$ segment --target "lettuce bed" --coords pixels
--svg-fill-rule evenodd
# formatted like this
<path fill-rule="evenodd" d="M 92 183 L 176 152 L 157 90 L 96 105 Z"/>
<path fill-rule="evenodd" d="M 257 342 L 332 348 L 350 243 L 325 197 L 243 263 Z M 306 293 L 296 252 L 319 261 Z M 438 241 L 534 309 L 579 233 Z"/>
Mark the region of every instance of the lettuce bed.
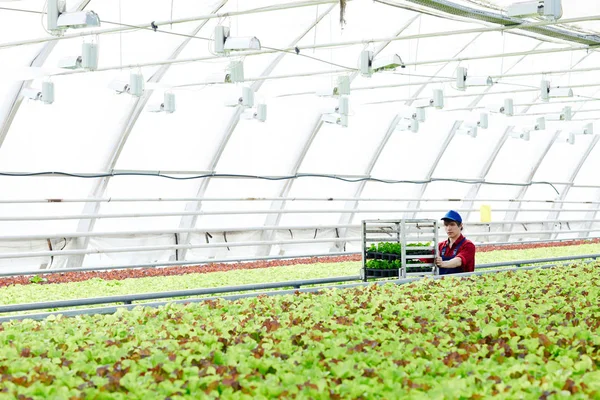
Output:
<path fill-rule="evenodd" d="M 0 324 L 0 397 L 14 398 L 20 395 L 37 398 L 218 398 L 405 398 L 451 398 L 480 399 L 495 395 L 501 398 L 587 398 L 600 396 L 600 282 L 597 264 L 531 271 L 510 272 L 460 279 L 427 280 L 404 286 L 385 285 L 346 290 L 326 290 L 321 293 L 244 299 L 235 302 L 213 301 L 201 304 L 173 305 L 158 309 L 138 308 L 108 316 L 86 316 Z"/>
<path fill-rule="evenodd" d="M 193 266 L 181 266 L 161 268 L 151 268 L 129 269 L 102 271 L 92 271 L 70 272 L 32 276 L 0 277 L 0 288 L 12 285 L 43 284 L 50 284 L 87 281 L 96 278 L 103 280 L 122 280 L 136 278 L 200 274 L 238 270 L 261 269 L 273 267 L 292 266 L 311 264 L 325 264 L 357 262 L 361 260 L 361 254 L 353 255 L 318 257 L 281 260 L 264 260 L 251 262 L 206 264 Z M 513 256 L 513 260 L 528 258 L 528 259 L 545 257 L 549 255 L 562 255 L 590 253 L 600 253 L 600 238 L 586 240 L 573 240 L 565 242 L 526 243 L 499 246 L 495 245 L 482 245 L 477 248 L 477 263 L 486 263 L 497 260 L 505 260 L 501 254 L 509 254 Z M 492 255 L 486 255 L 485 252 L 492 252 Z M 294 266 L 287 269 L 292 270 Z M 348 275 L 355 273 L 351 271 Z"/>
<path fill-rule="evenodd" d="M 0 287 L 0 304 L 13 304 L 105 296 L 138 293 L 143 293 L 202 288 L 229 286 L 267 282 L 280 282 L 342 276 L 360 275 L 361 261 L 353 262 L 309 264 L 262 268 L 248 270 L 238 269 L 231 271 L 137 278 L 117 280 L 106 280 L 95 278 L 80 282 L 71 282 L 56 284 L 43 284 L 13 285 Z M 600 253 L 600 243 L 577 246 L 497 251 L 477 253 L 477 263 L 479 264 L 512 260 L 518 260 L 582 254 Z"/>

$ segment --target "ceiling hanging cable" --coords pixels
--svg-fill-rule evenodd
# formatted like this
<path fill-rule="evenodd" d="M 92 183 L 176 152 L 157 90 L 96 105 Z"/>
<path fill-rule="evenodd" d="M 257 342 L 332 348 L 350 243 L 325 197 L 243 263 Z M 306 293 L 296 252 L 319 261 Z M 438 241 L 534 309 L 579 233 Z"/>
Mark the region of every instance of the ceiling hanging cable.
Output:
<path fill-rule="evenodd" d="M 331 13 L 328 14 L 329 20 L 329 41 L 332 43 L 333 39 L 332 18 Z M 330 63 L 333 63 L 333 48 L 329 48 L 329 63 L 330 61 L 329 69 L 331 70 L 333 65 Z M 343 29 L 343 20 L 344 22 L 343 15 L 342 0 L 340 0 L 340 24 Z M 344 6 L 345 8 L 345 3 Z"/>
<path fill-rule="evenodd" d="M 314 27 L 314 32 L 313 45 L 316 46 L 317 42 L 317 33 L 319 14 L 319 7 L 317 4 L 316 9 L 316 11 Z M 314 46 L 312 50 L 313 54 L 316 52 L 316 48 Z"/>
<path fill-rule="evenodd" d="M 420 38 L 417 38 L 416 42 L 415 55 L 415 61 L 418 61 L 419 50 Z M 422 15 L 419 16 L 418 31 L 418 35 L 422 34 L 421 33 L 422 19 Z M 414 65 L 413 71 L 416 71 L 417 69 L 417 65 Z"/>
<path fill-rule="evenodd" d="M 569 68 L 570 70 L 568 74 L 568 86 L 572 85 L 571 84 L 571 77 L 572 73 L 571 70 L 573 66 L 573 52 L 570 52 L 570 61 Z"/>
<path fill-rule="evenodd" d="M 239 36 L 239 18 L 240 17 L 236 16 L 235 23 L 235 35 L 238 36 Z M 239 12 L 239 0 L 236 0 L 236 11 Z"/>
<path fill-rule="evenodd" d="M 502 38 L 503 36 L 502 49 L 502 53 L 505 53 L 505 47 L 506 39 L 506 35 L 504 35 L 504 32 L 501 32 Z M 501 58 L 500 71 L 501 76 L 504 72 L 504 57 Z"/>
<path fill-rule="evenodd" d="M 292 54 L 294 54 L 314 60 L 320 62 L 353 71 L 357 71 L 358 68 L 349 67 L 335 63 L 316 57 L 311 56 L 301 53 L 297 47 L 295 51 L 271 47 L 265 46 L 263 44 L 262 48 L 265 49 Z M 204 40 L 208 42 L 214 41 L 214 38 L 208 38 L 199 36 L 195 36 L 179 33 L 166 31 L 159 29 L 155 29 L 148 27 L 144 27 L 140 28 L 136 26 L 122 23 L 107 21 L 102 22 L 115 25 L 121 25 L 125 27 L 130 27 L 145 30 L 151 30 L 160 33 L 184 37 L 195 39 Z M 216 55 L 211 51 L 209 52 L 214 55 Z"/>
<path fill-rule="evenodd" d="M 354 67 L 350 67 L 343 65 L 331 62 L 315 57 L 304 54 L 297 48 L 296 47 L 296 51 L 292 51 L 284 49 L 280 49 L 266 46 L 261 46 L 262 48 L 275 51 L 293 54 L 315 60 L 323 63 L 342 68 L 352 71 L 358 71 L 359 69 Z"/>
<path fill-rule="evenodd" d="M 579 17 L 563 19 L 559 21 L 548 21 L 526 22 L 518 24 L 469 29 L 461 31 L 448 32 L 448 34 L 462 34 L 483 32 L 502 31 L 519 30 L 552 25 L 560 25 L 571 24 L 576 22 L 595 21 L 600 20 L 600 15 L 588 15 Z M 173 24 L 217 18 L 223 18 L 224 16 L 243 15 L 261 12 L 265 12 L 309 6 L 315 6 L 318 4 L 328 4 L 338 0 L 314 0 L 308 3 L 306 2 L 290 3 L 252 9 L 244 10 L 239 13 L 235 12 L 216 14 L 212 14 L 166 21 L 161 21 L 160 24 Z M 140 29 L 144 27 L 148 27 L 151 23 L 145 23 L 137 25 L 127 29 L 119 28 L 112 28 L 79 32 L 75 34 L 67 34 L 61 37 L 48 37 L 18 41 L 9 43 L 0 43 L 0 49 L 5 48 L 29 44 L 36 44 L 49 41 L 58 40 L 63 40 L 90 35 L 111 34 L 116 33 L 120 30 Z M 385 38 L 377 39 L 377 41 L 404 40 L 411 39 L 411 37 L 397 37 L 395 38 Z M 21 12 L 35 13 L 34 11 L 12 8 L 0 7 L 0 9 Z M 440 34 L 426 34 L 422 37 L 434 37 Z M 597 45 L 593 44 L 587 46 L 592 47 Z M 40 10 L 38 13 L 43 14 Z"/>
<path fill-rule="evenodd" d="M 38 11 L 22 9 L 11 8 L 7 7 L 0 7 L 0 10 L 11 11 L 27 13 L 36 14 L 46 14 L 42 11 L 41 13 Z M 44 8 L 45 10 L 45 5 Z"/>
<path fill-rule="evenodd" d="M 123 63 L 122 56 L 122 32 L 120 32 L 119 35 L 119 56 L 120 64 L 119 64 L 122 68 Z M 121 25 L 122 21 L 122 7 L 121 0 L 119 0 L 119 22 Z"/>
<path fill-rule="evenodd" d="M 46 15 L 47 5 L 47 1 L 49 0 L 46 0 L 42 9 L 41 16 L 41 25 L 44 31 L 50 35 L 52 35 L 52 33 L 51 32 L 47 30 L 46 26 L 44 24 L 44 16 Z"/>
<path fill-rule="evenodd" d="M 173 14 L 174 4 L 174 0 L 171 0 L 171 3 L 170 18 L 172 22 L 173 20 Z M 170 26 L 171 31 L 173 28 L 173 23 L 171 22 Z"/>
<path fill-rule="evenodd" d="M 550 186 L 558 195 L 559 193 L 553 183 L 545 181 L 533 181 L 525 183 L 494 181 L 487 181 L 480 179 L 438 178 L 433 178 L 418 180 L 400 180 L 376 178 L 369 176 L 349 177 L 327 174 L 302 173 L 286 176 L 272 176 L 258 175 L 215 173 L 206 173 L 198 175 L 188 176 L 176 176 L 163 173 L 159 171 L 145 172 L 134 171 L 91 174 L 73 173 L 53 171 L 46 171 L 44 172 L 0 172 L 0 176 L 9 177 L 27 177 L 47 175 L 55 175 L 67 177 L 90 179 L 123 176 L 133 176 L 156 177 L 181 181 L 209 178 L 255 179 L 272 181 L 293 180 L 301 178 L 324 178 L 338 180 L 350 183 L 355 183 L 365 181 L 389 184 L 426 184 L 434 182 L 452 182 L 468 184 L 496 185 L 505 186 L 513 186 L 520 187 L 538 185 L 545 185 Z"/>

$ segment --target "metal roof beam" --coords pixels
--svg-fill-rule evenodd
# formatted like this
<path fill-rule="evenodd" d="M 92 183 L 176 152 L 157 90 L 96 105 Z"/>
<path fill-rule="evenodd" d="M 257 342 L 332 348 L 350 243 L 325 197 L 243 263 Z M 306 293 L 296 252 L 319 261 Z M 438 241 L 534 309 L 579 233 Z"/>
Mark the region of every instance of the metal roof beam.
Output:
<path fill-rule="evenodd" d="M 119 129 L 119 134 L 116 141 L 112 143 L 112 150 L 103 170 L 113 171 L 116 164 L 134 126 L 137 121 L 140 114 L 151 97 L 153 90 L 146 90 L 143 95 L 135 100 L 128 111 L 123 123 Z M 109 184 L 110 176 L 108 176 L 96 181 L 90 192 L 89 197 L 96 198 L 103 196 Z M 85 254 L 67 258 L 61 261 L 64 265 L 58 265 L 58 267 L 75 268 L 79 268 L 83 265 Z M 89 232 L 93 231 L 97 219 L 84 219 L 79 222 L 77 229 L 78 232 Z M 165 75 L 170 67 L 170 65 L 165 65 L 147 80 L 153 83 L 159 82 Z M 86 203 L 82 212 L 84 214 L 98 214 L 102 203 Z M 169 57 L 173 59 L 177 58 L 185 48 L 191 42 L 191 37 L 184 39 L 181 43 Z M 90 238 L 86 237 L 75 242 L 74 247 L 78 249 L 85 249 L 88 247 Z M 198 25 L 189 35 L 194 36 L 209 22 L 205 20 Z M 213 9 L 217 11 L 225 5 L 228 0 L 223 0 Z"/>
<path fill-rule="evenodd" d="M 159 26 L 168 25 L 198 21 L 208 21 L 212 19 L 218 19 L 236 16 L 284 10 L 305 7 L 317 6 L 323 4 L 327 4 L 338 3 L 339 0 L 312 0 L 310 1 L 304 1 L 280 4 L 239 11 L 233 11 L 222 13 L 218 13 L 214 12 L 206 15 L 195 16 L 177 19 L 159 21 L 155 21 L 139 24 L 129 24 L 125 26 L 114 28 L 90 30 L 74 33 L 64 35 L 60 37 L 48 38 L 48 37 L 17 41 L 4 43 L 0 43 L 0 49 L 10 47 L 47 42 L 57 40 L 70 39 L 80 37 L 91 36 L 116 33 L 142 29 L 154 29 L 154 26 Z M 111 23 L 102 21 L 104 23 Z"/>
<path fill-rule="evenodd" d="M 388 142 L 392 134 L 399 119 L 396 115 L 391 122 L 378 147 L 374 153 L 365 171 L 365 175 L 370 175 L 380 156 Z M 406 100 L 406 105 L 410 105 L 416 100 L 419 95 L 426 87 L 427 83 L 418 89 L 412 97 Z M 462 121 L 457 121 L 450 131 L 443 146 L 447 145 L 453 137 L 456 130 Z M 356 213 L 348 214 L 340 216 L 340 223 L 351 223 Z M 432 175 L 445 148 L 441 147 L 434 164 L 429 170 Z M 367 183 L 362 181 L 356 189 L 355 197 L 360 197 Z M 456 53 L 457 55 L 464 51 L 481 36 L 481 34 L 471 40 Z M 347 203 L 347 207 L 356 211 L 358 208 L 358 201 Z M 441 66 L 430 80 L 435 79 L 435 76 L 442 72 L 448 63 Z M 424 191 L 426 184 L 421 186 L 420 197 Z M 346 243 L 339 243 L 338 249 L 343 248 Z M 414 203 L 410 202 L 409 208 Z M 341 232 L 345 235 L 345 231 Z"/>
<path fill-rule="evenodd" d="M 527 20 L 509 17 L 505 15 L 489 11 L 481 10 L 465 6 L 446 0 L 407 0 L 407 1 L 437 10 L 450 15 L 465 17 L 475 21 L 498 24 L 504 26 L 512 26 L 521 24 Z M 544 36 L 576 43 L 591 45 L 595 45 L 600 44 L 600 37 L 597 35 L 585 35 L 555 27 L 539 25 L 532 27 L 521 27 L 520 29 Z M 566 22 L 559 20 L 557 22 L 561 24 Z M 391 0 L 387 3 L 393 3 Z"/>
<path fill-rule="evenodd" d="M 296 174 L 299 170 L 303 162 L 306 155 L 310 149 L 314 140 L 314 139 L 319 132 L 323 124 L 321 120 L 321 116 L 319 116 L 319 121 L 305 142 L 302 150 L 299 154 L 294 164 L 293 173 Z M 394 37 L 398 37 L 403 32 L 420 17 L 420 15 L 416 15 L 411 18 L 399 29 Z M 275 226 L 279 225 L 281 218 L 280 214 L 276 216 L 268 216 L 265 225 L 270 226 Z M 288 181 L 281 191 L 281 197 L 285 192 L 285 197 L 289 193 L 293 185 L 294 181 Z M 285 202 L 275 202 L 271 205 L 272 209 L 280 210 L 285 207 Z M 375 55 L 379 54 L 384 48 L 388 46 L 390 42 L 389 41 L 379 45 L 377 49 L 375 49 L 374 54 Z M 358 71 L 354 71 L 349 77 L 350 85 L 358 75 Z M 271 246 L 263 248 L 262 252 L 266 254 L 270 253 Z M 345 246 L 342 243 L 342 248 Z"/>
<path fill-rule="evenodd" d="M 235 111 L 225 131 L 222 136 L 221 142 L 212 158 L 210 169 L 215 171 L 222 154 L 233 133 L 243 111 L 243 107 L 237 106 Z M 313 29 L 314 29 L 321 20 L 333 10 L 335 3 L 320 14 L 314 22 L 294 40 L 290 46 L 292 48 Z M 198 217 L 197 215 L 187 217 L 183 217 L 180 222 L 179 227 L 185 229 L 192 228 L 196 225 Z M 270 75 L 275 68 L 287 53 L 280 53 L 270 64 L 261 75 L 266 76 Z M 198 190 L 196 197 L 203 197 L 210 183 L 210 179 L 208 178 L 203 181 Z M 202 202 L 191 202 L 186 205 L 186 211 L 199 211 L 202 207 Z M 252 89 L 255 93 L 258 91 L 264 82 L 264 80 L 253 82 Z M 190 235 L 184 234 L 180 239 L 180 243 L 188 244 L 190 241 Z M 187 250 L 183 249 L 179 254 L 182 260 L 186 258 Z"/>

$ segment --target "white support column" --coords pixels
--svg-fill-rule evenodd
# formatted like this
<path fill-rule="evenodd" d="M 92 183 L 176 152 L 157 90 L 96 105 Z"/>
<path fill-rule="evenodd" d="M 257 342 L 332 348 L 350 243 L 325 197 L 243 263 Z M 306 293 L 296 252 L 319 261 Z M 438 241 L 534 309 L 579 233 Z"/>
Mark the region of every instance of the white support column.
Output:
<path fill-rule="evenodd" d="M 124 122 L 119 129 L 120 133 L 112 146 L 111 153 L 103 170 L 109 171 L 113 170 L 133 128 L 153 92 L 152 90 L 146 90 L 142 96 L 136 99 L 123 119 Z M 190 42 L 195 35 L 209 22 L 206 20 L 201 22 L 177 48 L 171 55 L 169 59 L 176 59 Z M 103 196 L 109 183 L 109 176 L 96 181 L 88 196 L 90 198 L 98 198 Z M 70 257 L 64 261 L 66 268 L 80 268 L 83 264 L 85 255 Z M 96 219 L 85 219 L 80 221 L 77 228 L 77 232 L 91 232 L 94 228 Z M 147 81 L 151 83 L 157 83 L 162 79 L 170 68 L 170 64 L 165 64 Z M 96 202 L 91 203 L 86 203 L 82 212 L 84 214 L 98 214 L 102 203 Z M 77 239 L 74 249 L 85 249 L 89 244 L 90 237 Z M 226 4 L 227 0 L 221 0 L 212 13 L 216 12 Z"/>
<path fill-rule="evenodd" d="M 587 212 L 584 219 L 589 220 L 584 225 L 584 229 L 588 231 L 579 233 L 579 238 L 583 239 L 589 237 L 590 231 L 600 209 L 600 205 L 597 204 L 595 205 L 592 204 L 590 207 L 590 211 Z M 594 201 L 599 201 L 600 197 L 600 189 L 597 189 L 593 197 Z"/>
<path fill-rule="evenodd" d="M 30 87 L 32 80 L 28 80 L 13 84 L 12 96 L 11 94 L 7 95 L 12 98 L 11 105 L 7 107 L 7 111 L 4 115 L 0 115 L 0 147 L 3 145 L 13 120 L 19 110 L 22 100 L 21 93 L 23 89 Z M 52 52 L 54 48 L 58 43 L 58 39 L 53 41 L 47 42 L 34 58 L 30 61 L 29 66 L 32 67 L 42 67 L 48 57 Z M 69 10 L 71 12 L 82 11 L 92 0 L 81 0 L 76 6 Z"/>
<path fill-rule="evenodd" d="M 222 137 L 221 143 L 212 159 L 211 164 L 209 169 L 215 171 L 221 156 L 221 155 L 233 133 L 243 111 L 242 107 L 238 106 L 231 120 Z M 289 47 L 293 47 L 302 39 L 327 15 L 336 7 L 335 3 L 326 9 L 316 20 L 291 43 Z M 260 77 L 269 76 L 286 54 L 287 53 L 279 53 L 278 55 L 265 70 Z M 179 227 L 186 229 L 193 228 L 197 222 L 198 216 L 182 217 Z M 203 197 L 210 183 L 210 178 L 204 179 L 197 192 L 196 197 L 200 198 Z M 188 203 L 186 206 L 186 211 L 200 211 L 202 207 L 202 201 Z M 258 91 L 264 82 L 264 80 L 258 80 L 251 85 L 254 92 Z M 190 244 L 190 235 L 186 234 L 181 236 L 180 244 Z M 183 249 L 180 253 L 180 258 L 184 260 L 187 254 L 187 250 Z"/>
<path fill-rule="evenodd" d="M 322 123 L 319 123 L 307 138 L 302 150 L 295 162 L 291 174 L 294 175 L 299 171 L 305 156 L 308 152 L 316 136 L 320 130 Z M 398 36 L 405 30 L 415 21 L 420 17 L 420 15 L 416 15 L 407 21 L 394 36 Z M 265 226 L 270 226 L 277 227 L 280 222 L 280 217 L 278 216 L 275 218 L 268 218 L 265 222 Z M 285 184 L 280 193 L 280 198 L 283 193 L 289 193 L 293 185 L 294 181 L 293 180 L 285 183 Z M 286 203 L 284 202 L 273 202 L 271 205 L 271 209 L 280 210 L 284 208 Z M 374 54 L 375 55 L 379 54 L 388 44 L 389 46 L 390 40 L 379 45 L 377 49 L 375 49 Z M 271 246 L 266 246 L 260 250 L 260 255 L 268 255 L 271 250 Z M 351 74 L 349 78 L 351 84 L 358 75 L 358 71 Z M 272 230 L 270 234 L 269 232 L 264 232 L 263 235 L 272 235 Z M 342 242 L 341 247 L 343 248 L 344 244 Z M 367 49 L 368 45 L 363 48 Z M 262 238 L 266 240 L 266 236 Z"/>
<path fill-rule="evenodd" d="M 503 133 L 489 157 L 483 166 L 477 178 L 481 179 L 485 179 L 497 157 L 500 151 L 508 138 L 510 133 L 514 127 L 512 126 L 508 126 Z M 470 200 L 463 201 L 461 208 L 469 207 L 469 209 L 473 207 L 474 201 L 470 199 L 475 199 L 482 185 L 481 183 L 476 183 L 469 188 L 469 190 L 465 196 L 465 198 Z M 467 211 L 463 219 L 467 222 L 471 212 L 468 212 Z"/>
<path fill-rule="evenodd" d="M 442 148 L 441 147 L 435 160 L 427 174 L 426 179 L 427 180 L 431 179 L 443 155 L 445 150 L 452 140 L 457 129 L 459 128 L 463 121 L 455 121 L 453 127 L 448 134 Z M 479 95 L 469 104 L 468 109 L 471 110 L 475 109 L 484 97 L 491 89 L 491 87 L 487 87 L 483 93 Z M 416 189 L 414 198 L 421 198 L 424 194 L 428 186 L 428 182 Z M 420 204 L 420 201 L 409 202 L 408 208 L 418 208 Z M 518 64 L 525 57 L 522 57 L 514 63 L 507 71 L 508 72 Z M 416 213 L 408 213 L 403 217 L 408 218 L 415 218 Z M 534 46 L 532 50 L 534 50 L 542 44 L 540 43 Z M 478 36 L 473 40 L 477 40 Z M 499 151 L 498 147 L 495 151 Z M 501 138 L 502 144 L 504 143 Z"/>
<path fill-rule="evenodd" d="M 462 121 L 455 121 L 454 124 L 442 145 L 434 162 L 428 173 L 430 179 L 445 149 L 453 138 L 455 131 L 459 128 Z M 391 134 L 388 128 L 378 148 L 375 152 L 368 166 L 365 175 L 370 175 L 375 165 L 379 159 L 381 153 L 389 140 Z M 404 105 L 410 106 L 421 93 L 427 87 L 428 83 L 424 83 Z M 340 222 L 344 221 L 345 224 L 351 223 L 356 213 L 341 215 Z M 472 43 L 478 39 L 481 35 L 477 35 L 456 53 L 455 57 L 467 49 Z M 359 185 L 354 197 L 360 197 L 366 185 L 366 181 L 362 181 Z M 437 76 L 450 63 L 446 63 L 438 69 L 434 75 L 428 81 L 433 81 Z M 356 210 L 358 206 L 358 201 L 346 203 L 346 207 L 351 207 Z M 426 183 L 419 188 L 418 198 L 422 197 L 426 187 Z M 337 243 L 337 250 L 341 250 L 346 243 Z M 414 205 L 416 209 L 419 202 L 410 202 L 409 207 Z M 340 236 L 344 236 L 347 230 L 342 230 Z M 397 117 L 395 117 L 391 124 L 397 123 Z M 414 216 L 415 212 L 410 214 Z M 405 218 L 408 218 L 405 213 Z"/>
<path fill-rule="evenodd" d="M 537 170 L 545 158 L 554 142 L 555 142 L 560 132 L 560 131 L 555 133 L 553 138 L 537 162 L 529 176 L 526 182 L 531 182 L 533 179 Z M 509 221 L 514 220 L 522 207 L 523 202 L 519 202 L 516 204 L 511 206 L 511 208 L 515 208 L 514 212 L 507 213 L 504 220 Z M 528 190 L 530 186 L 525 186 L 520 189 L 517 195 L 516 199 L 523 199 Z M 579 59 L 576 63 L 570 67 L 573 68 L 585 60 L 591 53 L 589 53 Z M 540 96 L 536 96 L 536 98 L 532 101 L 531 105 L 526 108 L 522 114 L 527 113 L 531 107 Z M 507 241 L 511 235 L 507 235 L 505 240 Z M 579 109 L 578 112 L 586 104 L 585 102 Z M 505 227 L 503 225 L 502 229 Z"/>
<path fill-rule="evenodd" d="M 594 134 L 590 143 L 571 173 L 568 180 L 568 184 L 564 188 L 560 195 L 559 194 L 558 200 L 565 200 L 577 176 L 583 165 L 598 142 L 600 136 Z M 553 206 L 551 211 L 548 216 L 548 220 L 557 220 L 559 217 L 564 204 L 565 203 L 555 203 Z M 557 233 L 547 235 L 549 239 L 554 239 L 559 235 Z M 551 229 L 551 223 L 549 223 L 544 226 L 544 229 Z"/>
<path fill-rule="evenodd" d="M 485 179 L 503 146 L 508 138 L 510 133 L 515 126 L 508 126 L 505 130 L 503 134 L 490 155 L 490 156 L 482 168 L 478 176 L 481 179 Z M 481 182 L 472 186 L 465 197 L 468 199 L 475 199 L 482 185 Z M 508 72 L 515 67 L 527 56 L 523 56 L 512 65 L 506 72 Z M 479 102 L 483 96 L 479 95 L 470 105 L 473 109 Z M 473 205 L 473 200 L 468 200 L 462 203 L 463 208 L 467 205 L 470 209 Z M 527 106 L 522 113 L 523 114 L 527 113 L 532 106 Z M 467 212 L 465 216 L 464 220 L 468 220 L 471 212 Z M 539 47 L 542 43 L 539 43 L 531 49 L 533 51 Z M 492 87 L 488 87 L 485 92 L 487 93 Z"/>
<path fill-rule="evenodd" d="M 551 148 L 558 138 L 561 132 L 560 130 L 557 130 L 538 158 L 531 169 L 526 179 L 526 182 L 531 182 L 537 171 Z M 507 212 L 504 217 L 504 221 L 514 221 L 516 218 L 521 208 L 522 204 L 519 200 L 522 200 L 527 192 L 528 186 L 522 186 L 515 197 L 516 202 L 510 204 L 509 208 L 514 209 L 514 211 Z M 507 232 L 513 226 L 505 225 L 501 225 L 498 230 Z M 502 242 L 510 240 L 510 235 L 505 235 L 498 241 Z"/>
<path fill-rule="evenodd" d="M 393 130 L 388 129 L 371 159 L 366 170 L 365 175 L 370 175 L 389 139 Z M 428 173 L 430 178 L 442 156 L 445 149 L 451 140 L 462 121 L 456 121 L 450 131 L 442 145 L 434 162 Z M 422 92 L 426 88 L 428 84 L 426 83 L 419 88 L 405 104 L 409 107 Z M 356 213 L 342 215 L 338 223 L 350 224 Z M 467 49 L 472 43 L 478 39 L 481 35 L 477 35 L 457 52 L 455 57 Z M 355 193 L 355 197 L 360 197 L 366 185 L 366 181 L 362 181 L 359 185 Z M 436 72 L 428 81 L 434 80 L 444 69 L 450 63 L 446 63 L 439 68 Z M 355 201 L 346 203 L 346 207 L 351 207 L 356 210 L 358 206 L 358 201 Z M 343 249 L 346 243 L 342 242 L 336 245 L 338 250 Z M 426 187 L 426 184 L 421 186 L 420 199 Z M 391 126 L 398 122 L 397 116 L 391 121 Z M 347 230 L 341 230 L 340 237 L 345 235 Z M 415 203 L 410 202 L 409 207 Z"/>
<path fill-rule="evenodd" d="M 297 157 L 291 173 L 293 176 L 297 173 L 306 155 L 323 123 L 319 115 L 314 126 L 307 138 L 304 146 Z M 280 225 L 282 214 L 278 213 L 279 214 L 271 214 L 267 215 L 264 226 L 271 226 L 276 227 Z M 286 180 L 278 196 L 279 197 L 288 197 L 291 189 L 295 180 Z M 283 210 L 286 204 L 286 200 L 277 200 L 271 202 L 270 209 L 276 211 Z M 268 256 L 271 251 L 272 245 L 267 245 L 261 247 L 257 252 L 257 256 Z M 266 231 L 266 230 L 261 233 L 261 241 L 271 241 L 274 236 L 274 230 Z"/>
<path fill-rule="evenodd" d="M 456 132 L 460 127 L 463 121 L 461 120 L 456 120 L 447 135 L 439 150 L 437 155 L 429 169 L 425 177 L 425 180 L 430 180 L 432 177 L 443 155 L 446 148 L 447 148 L 454 137 Z M 422 198 L 428 186 L 428 183 L 424 183 L 418 187 L 412 197 L 417 198 Z M 420 200 L 416 201 L 410 201 L 406 208 L 413 209 L 417 209 L 420 204 Z M 415 218 L 416 213 L 405 213 L 404 218 L 408 219 Z"/>

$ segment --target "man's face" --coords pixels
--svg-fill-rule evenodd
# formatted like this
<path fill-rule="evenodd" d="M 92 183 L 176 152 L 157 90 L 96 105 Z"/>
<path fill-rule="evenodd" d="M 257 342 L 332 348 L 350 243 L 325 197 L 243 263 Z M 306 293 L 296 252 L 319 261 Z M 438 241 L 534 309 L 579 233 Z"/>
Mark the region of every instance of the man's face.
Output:
<path fill-rule="evenodd" d="M 446 220 L 444 221 L 445 229 L 447 234 L 450 239 L 455 239 L 459 237 L 461 232 L 460 227 L 455 221 Z"/>

